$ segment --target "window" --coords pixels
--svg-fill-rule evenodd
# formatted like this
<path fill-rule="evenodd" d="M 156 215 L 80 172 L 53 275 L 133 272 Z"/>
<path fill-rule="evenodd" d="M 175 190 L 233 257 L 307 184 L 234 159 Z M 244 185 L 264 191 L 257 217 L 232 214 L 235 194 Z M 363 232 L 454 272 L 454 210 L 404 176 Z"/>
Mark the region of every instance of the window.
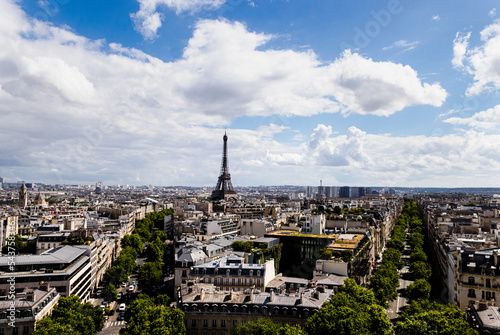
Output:
<path fill-rule="evenodd" d="M 237 326 L 237 320 L 233 320 L 233 327 Z"/>
<path fill-rule="evenodd" d="M 203 327 L 208 327 L 208 321 L 209 320 L 205 319 L 203 321 Z"/>
<path fill-rule="evenodd" d="M 196 327 L 196 319 L 192 319 L 191 324 L 192 327 Z"/>
<path fill-rule="evenodd" d="M 186 277 L 187 275 L 187 271 L 186 270 L 182 270 L 182 277 Z"/>
<path fill-rule="evenodd" d="M 29 334 L 30 333 L 29 330 L 29 326 L 24 326 L 23 329 L 23 334 Z"/>
<path fill-rule="evenodd" d="M 221 327 L 225 327 L 226 325 L 225 324 L 225 320 L 221 320 Z"/>
<path fill-rule="evenodd" d="M 468 284 L 473 285 L 475 284 L 475 278 L 473 277 L 469 277 L 468 280 Z"/>
<path fill-rule="evenodd" d="M 475 292 L 475 290 L 473 289 L 469 289 L 468 292 L 468 297 L 476 297 Z"/>
<path fill-rule="evenodd" d="M 486 287 L 489 288 L 491 287 L 491 280 L 490 279 L 486 279 Z"/>
<path fill-rule="evenodd" d="M 5 333 L 5 329 L 4 328 L 0 328 L 0 335 L 4 335 Z"/>
<path fill-rule="evenodd" d="M 491 292 L 486 292 L 486 300 L 491 300 Z"/>
<path fill-rule="evenodd" d="M 218 320 L 214 319 L 212 321 L 212 327 L 217 327 L 217 321 Z"/>

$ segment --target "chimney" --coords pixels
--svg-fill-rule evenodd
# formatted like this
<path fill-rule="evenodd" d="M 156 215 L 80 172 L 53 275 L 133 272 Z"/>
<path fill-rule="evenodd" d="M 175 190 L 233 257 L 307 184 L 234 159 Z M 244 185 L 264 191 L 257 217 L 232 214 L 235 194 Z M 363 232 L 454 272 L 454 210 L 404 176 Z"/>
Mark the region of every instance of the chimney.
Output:
<path fill-rule="evenodd" d="M 48 292 L 50 288 L 50 287 L 49 283 L 42 281 L 39 284 L 39 286 L 40 290 Z"/>
<path fill-rule="evenodd" d="M 29 290 L 25 292 L 25 297 L 27 301 L 34 302 L 36 298 L 36 295 L 34 291 L 33 290 Z"/>

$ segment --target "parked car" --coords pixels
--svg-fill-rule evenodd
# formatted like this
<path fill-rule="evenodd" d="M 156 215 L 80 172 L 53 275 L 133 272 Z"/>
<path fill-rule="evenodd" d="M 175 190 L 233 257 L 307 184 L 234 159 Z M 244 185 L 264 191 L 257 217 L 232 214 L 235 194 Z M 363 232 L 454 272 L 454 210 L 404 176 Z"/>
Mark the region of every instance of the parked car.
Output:
<path fill-rule="evenodd" d="M 117 300 L 120 300 L 122 298 L 122 294 L 120 291 L 117 296 Z"/>
<path fill-rule="evenodd" d="M 121 321 L 124 320 L 124 313 L 120 313 L 117 319 L 117 321 Z"/>
<path fill-rule="evenodd" d="M 108 302 L 107 301 L 103 301 L 100 306 L 103 310 L 104 309 L 108 306 Z"/>
<path fill-rule="evenodd" d="M 118 311 L 123 312 L 124 312 L 126 308 L 126 304 L 125 303 L 121 303 L 119 306 Z"/>
<path fill-rule="evenodd" d="M 135 288 L 134 285 L 130 285 L 127 291 L 129 292 L 133 292 Z"/>
<path fill-rule="evenodd" d="M 136 285 L 136 281 L 132 281 L 131 285 L 135 285 L 134 286 Z"/>

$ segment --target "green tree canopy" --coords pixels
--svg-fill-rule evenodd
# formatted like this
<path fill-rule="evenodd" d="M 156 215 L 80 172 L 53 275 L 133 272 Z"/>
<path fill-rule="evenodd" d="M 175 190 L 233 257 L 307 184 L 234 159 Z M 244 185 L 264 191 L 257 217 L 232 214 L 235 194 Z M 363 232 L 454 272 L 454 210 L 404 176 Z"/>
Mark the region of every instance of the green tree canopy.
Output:
<path fill-rule="evenodd" d="M 120 334 L 125 335 L 184 335 L 186 332 L 184 321 L 184 313 L 178 309 L 169 307 L 164 305 L 165 300 L 164 298 L 157 300 L 151 298 L 144 294 L 140 294 L 129 306 L 125 313 L 125 318 L 127 322 L 127 328 Z"/>
<path fill-rule="evenodd" d="M 138 284 L 141 289 L 146 292 L 153 288 L 153 286 L 157 286 L 163 282 L 163 272 L 162 270 L 163 264 L 159 262 L 146 262 L 141 268 L 138 275 Z"/>
<path fill-rule="evenodd" d="M 410 262 L 412 263 L 421 261 L 422 262 L 427 262 L 428 260 L 428 258 L 426 254 L 423 250 L 422 248 L 416 248 L 412 250 L 410 257 Z"/>
<path fill-rule="evenodd" d="M 61 297 L 50 316 L 46 317 L 52 321 L 42 320 L 37 323 L 36 331 L 32 334 L 38 335 L 53 334 L 90 335 L 94 335 L 103 328 L 105 317 L 101 308 L 92 306 L 90 302 L 82 304 L 78 296 L 72 295 L 68 297 Z"/>
<path fill-rule="evenodd" d="M 111 283 L 108 283 L 104 288 L 102 291 L 102 297 L 107 301 L 116 301 L 118 296 L 118 293 L 115 286 Z"/>
<path fill-rule="evenodd" d="M 423 279 L 416 279 L 414 283 L 410 285 L 406 288 L 405 293 L 406 296 L 410 301 L 424 299 L 424 300 L 428 300 L 430 296 L 431 289 L 431 285 L 430 284 L 427 280 Z"/>
<path fill-rule="evenodd" d="M 138 234 L 132 234 L 130 235 L 126 235 L 122 238 L 121 243 L 122 248 L 129 247 L 133 248 L 134 250 L 137 254 L 141 252 L 142 252 L 143 246 L 143 242 L 142 237 Z"/>
<path fill-rule="evenodd" d="M 384 251 L 383 256 L 382 258 L 384 262 L 389 262 L 393 264 L 397 269 L 402 269 L 403 265 L 404 267 L 404 262 L 401 257 L 401 252 L 398 250 L 393 248 L 389 248 Z"/>
<path fill-rule="evenodd" d="M 334 334 L 339 335 L 360 334 L 392 334 L 392 329 L 387 315 L 381 306 L 377 304 L 373 291 L 364 289 L 356 283 L 353 279 L 347 278 L 344 283 L 340 288 L 338 293 L 333 296 L 331 302 L 326 303 L 313 315 L 306 321 L 305 329 L 308 334 L 321 335 L 327 335 Z"/>
<path fill-rule="evenodd" d="M 415 279 L 424 279 L 428 280 L 431 276 L 432 272 L 430 264 L 426 262 L 419 261 L 410 264 L 410 270 L 413 275 L 414 275 Z"/>
<path fill-rule="evenodd" d="M 429 334 L 452 335 L 478 335 L 477 331 L 471 328 L 466 319 L 465 314 L 461 312 L 458 308 L 449 304 L 445 305 L 425 300 L 423 301 L 414 301 L 404 309 L 394 327 L 395 335 L 414 335 Z"/>

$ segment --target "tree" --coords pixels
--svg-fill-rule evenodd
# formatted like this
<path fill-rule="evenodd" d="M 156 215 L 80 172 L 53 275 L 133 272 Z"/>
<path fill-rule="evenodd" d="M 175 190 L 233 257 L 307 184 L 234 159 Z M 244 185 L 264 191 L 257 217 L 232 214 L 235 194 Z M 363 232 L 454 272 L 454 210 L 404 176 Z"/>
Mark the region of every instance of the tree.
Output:
<path fill-rule="evenodd" d="M 399 277 L 398 272 L 396 266 L 392 263 L 388 261 L 383 261 L 377 270 L 370 279 L 370 288 L 373 289 L 374 294 L 378 302 L 381 306 L 388 307 L 388 301 L 391 301 L 397 298 L 397 292 L 396 290 L 399 285 Z"/>
<path fill-rule="evenodd" d="M 272 321 L 271 319 L 267 318 L 263 318 L 259 319 L 255 319 L 236 326 L 233 329 L 232 334 L 235 335 L 277 335 L 280 328 L 280 326 Z"/>
<path fill-rule="evenodd" d="M 412 233 L 409 237 L 409 243 L 412 248 L 419 248 L 423 249 L 424 245 L 424 235 L 420 233 Z"/>
<path fill-rule="evenodd" d="M 160 285 L 163 281 L 163 273 L 162 268 L 163 264 L 159 262 L 146 262 L 141 268 L 138 275 L 138 284 L 141 289 L 146 292 L 150 290 L 155 286 Z"/>
<path fill-rule="evenodd" d="M 389 248 L 393 248 L 400 251 L 401 253 L 404 249 L 404 244 L 403 240 L 397 239 L 396 240 L 393 236 L 387 243 L 386 246 L 389 250 Z"/>
<path fill-rule="evenodd" d="M 470 326 L 466 320 L 465 314 L 461 312 L 458 308 L 449 304 L 446 305 L 433 302 L 432 303 L 427 300 L 421 301 L 414 301 L 404 309 L 394 327 L 396 335 L 412 335 L 429 334 L 452 335 L 458 334 L 463 335 L 477 335 L 478 333 Z"/>
<path fill-rule="evenodd" d="M 164 305 L 165 299 L 162 298 L 157 301 L 144 294 L 140 294 L 129 306 L 125 313 L 125 319 L 127 322 L 127 328 L 120 333 L 123 335 L 141 335 L 145 334 L 152 335 L 182 335 L 186 333 L 184 321 L 184 313 L 180 310 L 176 308 L 171 308 Z"/>
<path fill-rule="evenodd" d="M 343 250 L 342 253 L 342 259 L 345 263 L 349 263 L 351 260 L 353 256 L 353 254 L 352 250 Z"/>
<path fill-rule="evenodd" d="M 156 238 L 156 239 L 150 242 L 149 243 L 146 250 L 146 254 L 148 259 L 148 261 L 153 262 L 157 261 L 161 262 L 163 260 L 163 256 L 166 248 L 166 244 L 158 238 Z"/>
<path fill-rule="evenodd" d="M 305 329 L 308 334 L 321 335 L 327 335 L 334 334 L 338 335 L 359 334 L 392 334 L 391 324 L 387 315 L 381 306 L 377 304 L 373 291 L 364 289 L 356 283 L 353 279 L 348 278 L 344 281 L 344 285 L 339 288 L 339 292 L 332 297 L 331 301 L 324 304 L 315 314 L 308 318 L 305 325 Z"/>
<path fill-rule="evenodd" d="M 421 261 L 422 262 L 427 262 L 428 260 L 428 258 L 424 251 L 420 248 L 415 248 L 417 249 L 413 249 L 410 256 L 410 262 L 412 263 Z"/>
<path fill-rule="evenodd" d="M 31 335 L 51 335 L 55 334 L 66 335 L 73 335 L 76 333 L 69 324 L 61 324 L 53 320 L 49 317 L 45 317 L 36 323 L 36 328 Z"/>
<path fill-rule="evenodd" d="M 118 293 L 115 287 L 112 283 L 108 283 L 104 288 L 102 291 L 102 295 L 105 300 L 108 301 L 116 301 L 118 296 Z"/>
<path fill-rule="evenodd" d="M 152 236 L 152 240 L 156 240 L 157 238 L 163 243 L 166 239 L 167 241 L 168 237 L 167 233 L 162 230 L 156 230 L 158 231 L 154 231 Z"/>
<path fill-rule="evenodd" d="M 135 251 L 136 253 L 140 253 L 141 252 L 143 248 L 143 243 L 144 245 L 142 238 L 139 234 L 133 234 L 129 235 L 126 235 L 122 238 L 121 243 L 122 248 L 128 247 L 132 247 Z"/>
<path fill-rule="evenodd" d="M 9 250 L 10 252 L 14 251 L 17 254 L 35 254 L 36 252 L 36 239 L 29 241 L 25 243 L 22 237 L 18 235 L 14 235 L 13 240 L 14 244 L 12 246 L 12 237 L 8 238 L 9 243 L 5 245 L 2 249 L 2 253 L 4 254 L 8 254 Z"/>
<path fill-rule="evenodd" d="M 67 297 L 61 297 L 53 310 L 52 314 L 48 317 L 51 321 L 46 320 L 42 322 L 43 319 L 37 323 L 35 335 L 56 334 L 69 334 L 94 335 L 103 328 L 105 317 L 101 308 L 92 306 L 89 302 L 82 304 L 80 298 L 74 295 Z"/>
<path fill-rule="evenodd" d="M 393 264 L 397 269 L 402 269 L 403 265 L 404 267 L 404 262 L 401 257 L 401 253 L 398 249 L 390 248 L 385 250 L 383 254 L 383 258 L 382 258 L 384 262 L 389 262 Z"/>
<path fill-rule="evenodd" d="M 278 334 L 279 335 L 307 335 L 307 333 L 299 326 L 301 325 L 293 325 L 293 326 L 286 324 L 279 329 Z"/>
<path fill-rule="evenodd" d="M 423 279 L 416 279 L 414 283 L 410 285 L 406 288 L 405 293 L 406 296 L 410 301 L 422 299 L 427 300 L 429 299 L 431 290 L 431 286 L 429 282 L 427 280 Z"/>
<path fill-rule="evenodd" d="M 432 272 L 431 267 L 427 262 L 418 261 L 410 264 L 410 270 L 413 275 L 416 279 L 423 279 L 428 280 L 431 276 Z"/>

